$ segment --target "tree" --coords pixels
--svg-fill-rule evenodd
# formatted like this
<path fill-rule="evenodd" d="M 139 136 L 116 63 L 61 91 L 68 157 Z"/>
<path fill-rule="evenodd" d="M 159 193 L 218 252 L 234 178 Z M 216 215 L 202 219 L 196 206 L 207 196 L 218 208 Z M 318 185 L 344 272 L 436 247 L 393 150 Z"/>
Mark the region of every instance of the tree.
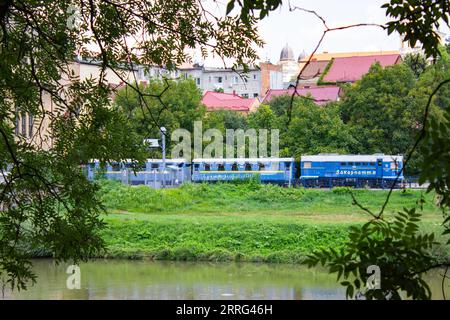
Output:
<path fill-rule="evenodd" d="M 161 134 L 160 130 L 156 123 L 166 128 L 169 136 L 175 129 L 182 128 L 192 132 L 194 121 L 201 120 L 205 113 L 205 108 L 201 103 L 202 96 L 193 79 L 163 80 L 153 79 L 146 85 L 141 85 L 140 92 L 145 96 L 141 97 L 131 86 L 126 86 L 117 93 L 114 104 L 118 111 L 125 114 L 134 128 L 141 140 L 148 138 L 159 138 Z M 166 139 L 167 149 L 170 152 L 172 144 L 170 139 Z M 160 97 L 155 97 L 150 94 L 164 92 Z"/>
<path fill-rule="evenodd" d="M 280 117 L 272 110 L 271 106 L 262 104 L 255 112 L 251 113 L 248 117 L 248 125 L 250 128 L 261 129 L 280 129 Z"/>
<path fill-rule="evenodd" d="M 422 108 L 416 104 L 410 94 L 415 84 L 415 77 L 411 70 L 404 64 L 383 68 L 377 63 L 372 66 L 367 74 L 360 80 L 346 90 L 341 106 L 341 111 L 344 122 L 350 126 L 354 137 L 358 140 L 358 147 L 356 151 L 363 154 L 371 154 L 379 152 L 389 154 L 403 154 L 416 136 L 421 125 Z"/>
<path fill-rule="evenodd" d="M 246 130 L 248 126 L 247 119 L 244 115 L 238 112 L 230 110 L 223 110 L 219 110 L 211 111 L 205 114 L 203 128 L 205 130 L 212 128 L 219 129 L 222 133 L 225 138 L 226 129 L 234 129 L 232 130 L 241 129 Z"/>
<path fill-rule="evenodd" d="M 186 49 L 198 47 L 204 56 L 213 54 L 224 59 L 234 57 L 236 66 L 245 66 L 257 57 L 254 47 L 262 45 L 256 26 L 257 18 L 250 12 L 244 21 L 238 16 L 214 17 L 204 9 L 201 2 L 194 0 L 118 1 L 114 0 L 52 1 L 25 1 L 1 1 L 0 6 L 0 172 L 2 179 L 0 186 L 0 277 L 16 288 L 25 288 L 27 281 L 34 278 L 31 268 L 30 252 L 39 247 L 45 247 L 57 261 L 72 259 L 76 262 L 98 253 L 104 246 L 97 232 L 103 225 L 100 215 L 104 210 L 96 195 L 96 185 L 88 181 L 80 167 L 94 158 L 100 159 L 102 163 L 129 158 L 142 161 L 142 142 L 137 139 L 124 117 L 110 106 L 113 89 L 106 80 L 110 74 L 116 76 L 131 87 L 145 105 L 144 93 L 125 77 L 137 64 L 145 66 L 157 65 L 171 70 L 187 60 Z M 73 68 L 74 59 L 77 55 L 99 61 L 99 76 L 81 81 Z M 17 131 L 18 125 L 25 117 L 33 130 L 26 130 L 28 137 L 21 137 Z M 159 100 L 163 95 L 163 91 L 147 94 Z"/>
<path fill-rule="evenodd" d="M 425 57 L 422 54 L 418 53 L 410 53 L 405 56 L 403 62 L 407 65 L 408 65 L 413 72 L 417 79 L 423 72 L 424 72 L 427 66 L 427 62 Z"/>
<path fill-rule="evenodd" d="M 354 146 L 355 140 L 352 136 L 348 127 L 341 120 L 338 106 L 334 104 L 330 104 L 325 106 L 319 106 L 310 100 L 297 98 L 294 103 L 292 119 L 286 131 L 281 138 L 281 145 L 287 149 L 289 154 L 298 158 L 302 155 L 324 153 L 334 153 L 347 154 Z"/>

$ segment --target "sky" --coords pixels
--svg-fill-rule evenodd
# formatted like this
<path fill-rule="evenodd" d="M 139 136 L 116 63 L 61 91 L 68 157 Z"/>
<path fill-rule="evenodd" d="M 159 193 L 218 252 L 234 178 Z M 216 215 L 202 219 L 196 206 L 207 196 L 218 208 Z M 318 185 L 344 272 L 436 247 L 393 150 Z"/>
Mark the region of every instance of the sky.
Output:
<path fill-rule="evenodd" d="M 283 0 L 282 7 L 272 12 L 260 22 L 258 27 L 260 35 L 266 44 L 258 52 L 261 60 L 269 60 L 273 63 L 277 63 L 282 48 L 288 43 L 292 49 L 296 58 L 304 50 L 307 54 L 313 51 L 324 30 L 322 22 L 312 14 L 299 11 L 289 11 L 289 0 Z M 291 7 L 298 6 L 315 11 L 326 20 L 330 28 L 359 23 L 374 23 L 383 24 L 389 21 L 381 7 L 388 0 L 290 0 Z M 328 32 L 317 53 L 324 52 L 381 51 L 398 50 L 400 46 L 400 38 L 398 34 L 387 35 L 386 31 L 378 27 L 360 27 L 351 29 Z M 217 13 L 223 11 L 228 0 L 219 0 L 214 4 L 214 8 Z M 208 66 L 223 66 L 220 60 L 209 57 L 204 63 Z M 450 35 L 449 29 L 445 27 L 441 30 Z"/>

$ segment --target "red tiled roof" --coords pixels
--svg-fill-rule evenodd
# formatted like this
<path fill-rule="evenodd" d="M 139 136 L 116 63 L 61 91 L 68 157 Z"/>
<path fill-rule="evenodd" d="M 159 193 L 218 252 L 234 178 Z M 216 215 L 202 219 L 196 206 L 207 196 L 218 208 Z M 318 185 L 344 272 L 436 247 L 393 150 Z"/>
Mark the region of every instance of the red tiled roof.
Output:
<path fill-rule="evenodd" d="M 300 88 L 297 88 L 297 95 L 302 96 L 306 96 L 310 94 L 317 104 L 321 105 L 333 101 L 337 101 L 339 96 L 340 88 L 337 86 L 326 86 L 322 87 Z M 273 98 L 281 95 L 288 94 L 292 95 L 294 92 L 294 87 L 289 89 L 270 89 L 267 93 L 264 99 L 265 102 L 269 102 Z"/>
<path fill-rule="evenodd" d="M 389 55 L 379 55 L 363 56 L 341 57 L 335 58 L 328 72 L 323 78 L 323 82 L 352 82 L 361 79 L 363 75 L 367 73 L 372 65 L 376 62 L 379 62 L 382 67 L 396 64 L 400 58 L 400 54 L 391 54 Z"/>
<path fill-rule="evenodd" d="M 257 99 L 255 98 L 243 98 L 239 96 L 234 94 L 215 92 L 211 91 L 207 91 L 204 95 L 202 99 L 202 103 L 206 106 L 208 111 L 216 110 L 219 109 L 223 109 L 237 111 L 250 111 L 250 108 Z"/>

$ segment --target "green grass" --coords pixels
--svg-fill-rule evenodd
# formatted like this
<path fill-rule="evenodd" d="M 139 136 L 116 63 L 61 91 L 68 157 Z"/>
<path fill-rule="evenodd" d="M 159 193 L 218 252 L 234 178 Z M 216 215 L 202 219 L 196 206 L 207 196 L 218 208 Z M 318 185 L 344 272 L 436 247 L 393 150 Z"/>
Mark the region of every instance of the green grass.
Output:
<path fill-rule="evenodd" d="M 346 241 L 349 226 L 367 221 L 368 217 L 362 210 L 351 204 L 351 197 L 345 189 L 325 190 L 300 189 L 250 183 L 236 184 L 204 184 L 186 185 L 177 189 L 155 190 L 145 187 L 131 187 L 102 180 L 99 195 L 110 213 L 104 217 L 107 227 L 101 234 L 109 249 L 105 257 L 145 258 L 173 260 L 242 261 L 275 262 L 298 262 L 307 254 L 318 248 L 325 247 L 339 248 Z M 434 196 L 427 193 L 424 211 L 423 231 L 440 233 L 442 217 L 438 208 L 434 204 Z M 388 215 L 406 206 L 413 206 L 422 193 L 418 191 L 408 190 L 405 192 L 395 191 L 387 208 Z M 353 190 L 357 198 L 365 207 L 373 209 L 379 208 L 386 197 L 387 191 L 363 190 Z M 446 257 L 450 254 L 446 248 L 439 247 L 432 253 L 441 257 Z"/>
<path fill-rule="evenodd" d="M 110 181 L 102 181 L 102 187 L 99 194 L 103 202 L 111 212 L 132 212 L 154 214 L 181 214 L 224 215 L 237 214 L 278 215 L 349 215 L 356 214 L 362 217 L 360 209 L 352 204 L 352 199 L 346 189 L 341 188 L 330 190 L 291 188 L 285 188 L 272 185 L 252 183 L 232 184 L 186 184 L 176 189 L 154 190 L 144 186 L 131 187 Z M 413 206 L 423 192 L 419 190 L 409 190 L 403 191 L 395 190 L 385 211 L 391 213 L 401 210 L 404 206 Z M 360 203 L 366 207 L 375 211 L 379 209 L 384 201 L 388 192 L 384 190 L 352 190 Z M 425 216 L 439 216 L 439 210 L 434 204 L 434 194 L 425 194 L 426 203 L 423 212 Z"/>

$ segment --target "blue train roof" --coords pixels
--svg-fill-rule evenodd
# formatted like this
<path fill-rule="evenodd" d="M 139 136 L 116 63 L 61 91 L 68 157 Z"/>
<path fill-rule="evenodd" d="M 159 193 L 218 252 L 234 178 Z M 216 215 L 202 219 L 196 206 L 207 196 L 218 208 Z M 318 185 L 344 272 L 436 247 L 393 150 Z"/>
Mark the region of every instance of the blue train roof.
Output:
<path fill-rule="evenodd" d="M 191 162 L 212 163 L 236 163 L 255 162 L 290 162 L 294 161 L 294 158 L 277 158 L 268 157 L 264 158 L 196 158 Z"/>

